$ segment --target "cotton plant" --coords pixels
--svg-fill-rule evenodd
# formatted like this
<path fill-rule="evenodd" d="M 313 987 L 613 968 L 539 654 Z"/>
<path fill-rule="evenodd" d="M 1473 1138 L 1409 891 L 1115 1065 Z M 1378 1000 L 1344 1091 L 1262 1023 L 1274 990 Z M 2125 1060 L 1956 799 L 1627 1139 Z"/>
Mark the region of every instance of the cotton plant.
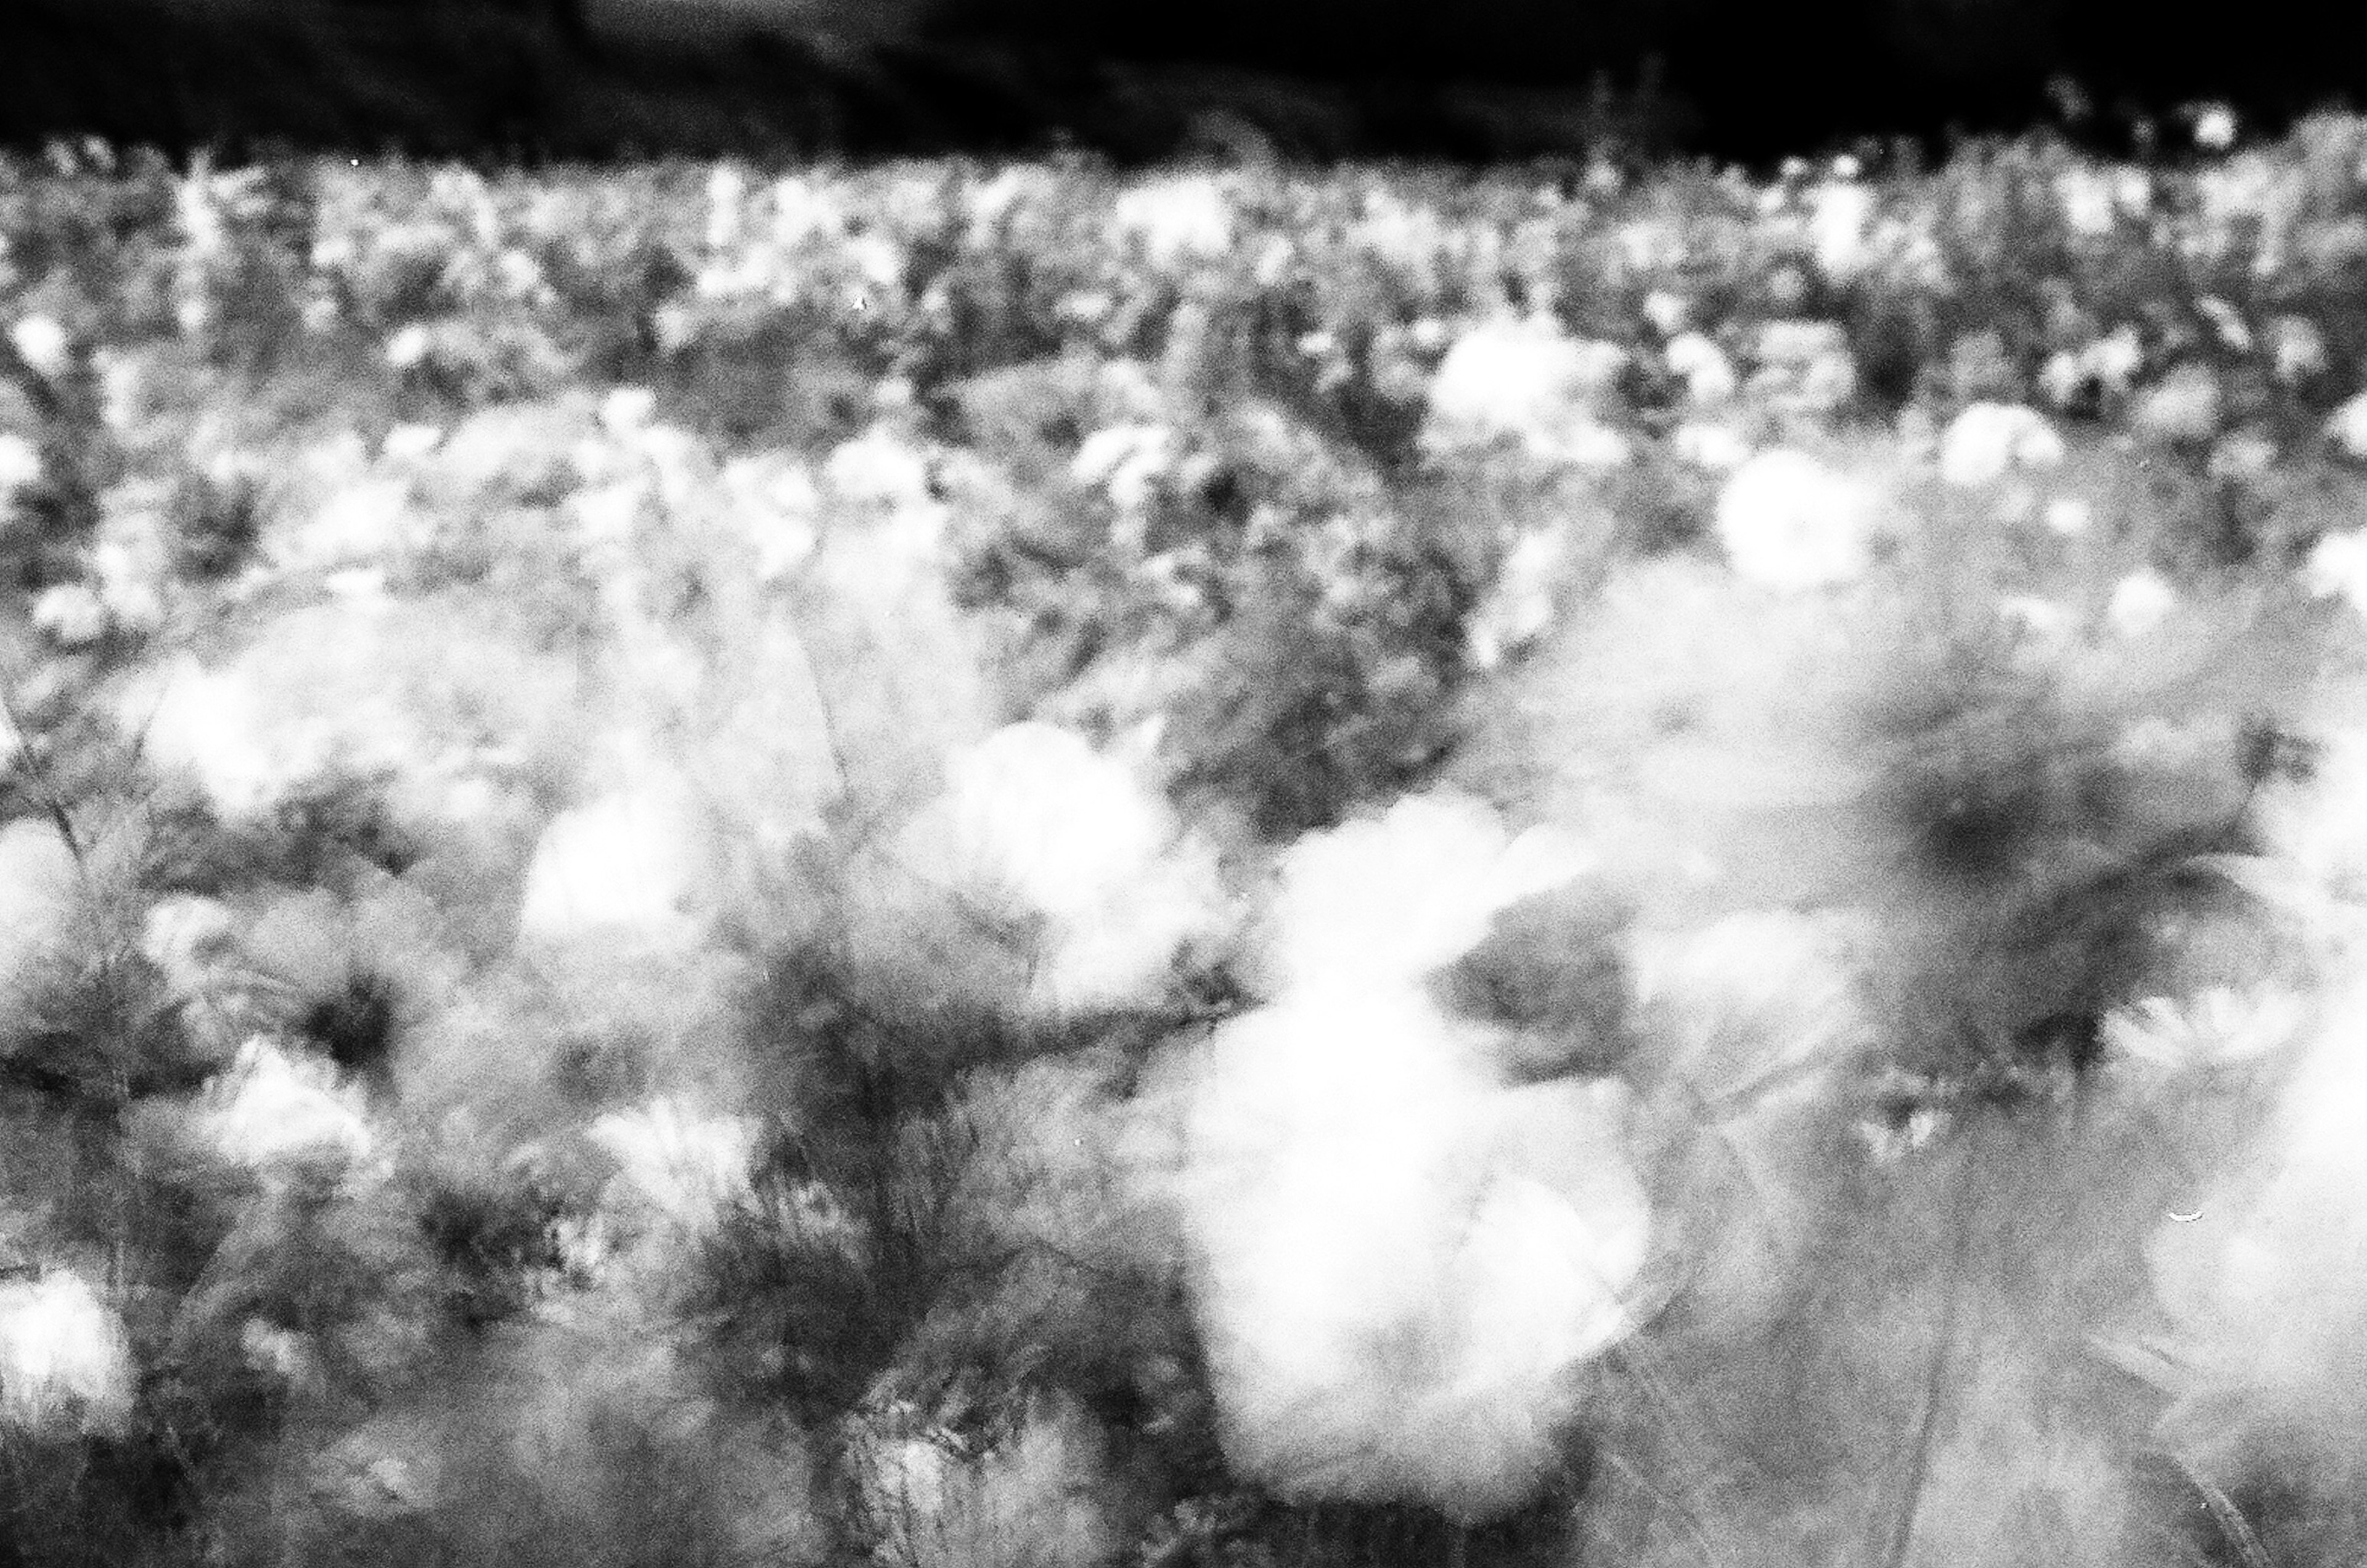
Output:
<path fill-rule="evenodd" d="M 57 1269 L 0 1282 L 0 1423 L 18 1433 L 119 1435 L 129 1427 L 136 1395 L 137 1371 L 126 1328 L 119 1314 L 83 1274 L 69 1269 Z"/>
<path fill-rule="evenodd" d="M 1156 1000 L 1182 948 L 1223 928 L 1227 903 L 1208 848 L 1184 832 L 1140 772 L 1139 748 L 1103 753 L 1072 731 L 1033 721 L 1000 730 L 949 760 L 946 793 L 902 831 L 895 856 L 907 866 L 989 911 L 1042 923 L 1028 965 L 1030 1005 L 1055 1010 L 1091 1010 Z"/>
<path fill-rule="evenodd" d="M 1852 583 L 1872 569 L 1876 542 L 1890 525 L 1879 490 L 1797 448 L 1774 448 L 1747 458 L 1731 472 L 1718 494 L 1713 527 L 1737 573 L 1777 592 L 1798 592 Z"/>
<path fill-rule="evenodd" d="M 1259 980 L 1271 1000 L 1226 1028 L 1184 1074 L 1181 1165 L 1175 1178 L 1228 1455 L 1238 1469 L 1292 1497 L 1421 1502 L 1470 1520 L 1520 1506 L 1551 1472 L 1576 1404 L 1574 1373 L 1633 1327 L 1624 1295 L 1644 1263 L 1651 1224 L 1622 1142 L 1626 1097 L 1614 1081 L 1569 1078 L 1516 1089 L 1502 1075 L 1503 1041 L 1492 1029 L 1444 1012 L 1424 979 L 1479 942 L 1503 907 L 1587 870 L 1584 849 L 1550 834 L 1512 837 L 1475 802 L 1414 798 L 1381 817 L 1303 840 L 1283 857 Z"/>
<path fill-rule="evenodd" d="M 1049 1403 L 1025 1416 L 1008 1438 L 973 1452 L 939 1435 L 865 1434 L 856 1466 L 863 1514 L 877 1537 L 878 1559 L 900 1568 L 1082 1568 L 1106 1561 L 1119 1547 L 1118 1524 L 1105 1495 L 1115 1489 L 1100 1433 L 1073 1407 Z"/>
<path fill-rule="evenodd" d="M 2150 1238 L 2148 1258 L 2157 1292 L 2169 1326 L 2162 1345 L 2175 1403 L 2164 1419 L 2164 1435 L 2202 1473 L 2236 1487 L 2280 1465 L 2292 1465 L 2305 1488 L 2340 1495 L 2367 1464 L 2357 1433 L 2364 1389 L 2338 1348 L 2356 1333 L 2361 1304 L 2341 1282 L 2363 1241 L 2354 1213 L 2364 1173 L 2353 1143 L 2341 1133 L 2357 1105 L 2356 998 L 2339 984 L 2322 1010 L 2296 1030 L 2289 1006 L 2261 1023 L 2240 1013 L 2204 1038 L 2251 1055 L 2300 1037 L 2299 1055 L 2248 1159 L 2225 1166 L 2196 1193 L 2192 1214 L 2169 1216 Z"/>
<path fill-rule="evenodd" d="M 1430 388 L 1422 441 L 1430 450 L 1443 455 L 1506 437 L 1538 457 L 1590 468 L 1614 468 L 1625 460 L 1626 443 L 1600 417 L 1627 354 L 1615 344 L 1573 340 L 1548 317 L 1525 320 L 1505 318 L 1478 323 L 1460 336 L 1441 360 Z"/>

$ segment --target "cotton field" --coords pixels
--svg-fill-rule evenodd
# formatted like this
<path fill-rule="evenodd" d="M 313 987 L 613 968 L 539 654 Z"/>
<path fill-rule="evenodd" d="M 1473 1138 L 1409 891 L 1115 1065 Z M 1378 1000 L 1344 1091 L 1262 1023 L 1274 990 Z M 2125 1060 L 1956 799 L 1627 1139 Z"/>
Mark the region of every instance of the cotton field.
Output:
<path fill-rule="evenodd" d="M 2330 1564 L 2367 1552 L 2359 1027 L 2367 989 L 2367 397 L 2350 264 L 2367 128 L 2321 118 L 2276 148 L 2205 144 L 2189 169 L 2113 167 L 2033 138 L 1918 170 L 1802 164 L 1763 186 L 1734 173 L 936 165 L 476 172 L 378 162 L 0 166 L 0 1559 L 28 1563 L 1036 1565 Z"/>

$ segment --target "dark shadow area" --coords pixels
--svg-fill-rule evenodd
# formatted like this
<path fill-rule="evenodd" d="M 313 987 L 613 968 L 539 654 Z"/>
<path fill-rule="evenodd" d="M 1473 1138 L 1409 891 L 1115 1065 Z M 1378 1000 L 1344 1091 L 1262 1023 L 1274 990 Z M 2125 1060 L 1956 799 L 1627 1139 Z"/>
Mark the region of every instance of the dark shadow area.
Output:
<path fill-rule="evenodd" d="M 2257 130 L 2356 98 L 2367 63 L 2367 14 L 2283 0 L 2247 10 L 2224 28 L 2171 28 L 2130 0 L 1814 0 L 1783 6 L 1704 0 L 1584 6 L 1522 0 L 1465 6 L 1249 0 L 1117 6 L 1100 0 L 947 0 L 926 22 L 886 38 L 717 27 L 635 35 L 591 25 L 580 0 L 20 0 L 0 10 L 0 140 L 21 146 L 77 135 L 238 156 L 264 142 L 322 151 L 590 160 L 659 154 L 896 155 L 1091 148 L 1124 164 L 1198 152 L 1269 152 L 1307 160 L 1396 155 L 1474 162 L 1546 156 L 1701 154 L 1753 164 L 1902 137 L 1937 152 L 1955 137 L 2052 126 L 2102 151 L 2146 150 L 2162 118 L 2200 97 L 2230 101 Z"/>

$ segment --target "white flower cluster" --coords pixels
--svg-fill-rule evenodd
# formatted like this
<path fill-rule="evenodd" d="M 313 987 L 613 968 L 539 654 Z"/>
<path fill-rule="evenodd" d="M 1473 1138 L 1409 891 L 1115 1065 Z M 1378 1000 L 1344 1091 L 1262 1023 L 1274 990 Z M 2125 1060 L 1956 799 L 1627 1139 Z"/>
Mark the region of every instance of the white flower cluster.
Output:
<path fill-rule="evenodd" d="M 1872 566 L 1874 545 L 1882 526 L 1881 496 L 1871 486 L 1840 472 L 1803 451 L 1782 447 L 1759 454 L 1739 466 L 1720 491 L 1714 528 L 1735 570 L 1746 579 L 1779 592 L 1803 592 L 1848 583 L 1863 576 Z"/>
<path fill-rule="evenodd" d="M 1514 1089 L 1501 1079 L 1494 1031 L 1450 1020 L 1423 987 L 1423 976 L 1477 945 L 1503 907 L 1569 880 L 1591 861 L 1580 845 L 1545 831 L 1511 839 L 1473 802 L 1416 796 L 1379 818 L 1300 841 L 1285 857 L 1267 942 L 1278 999 L 1220 1033 L 1190 1091 L 1183 1196 L 1229 1454 L 1242 1470 L 1292 1496 L 1423 1500 L 1463 1517 L 1482 1517 L 1524 1498 L 1544 1469 L 1572 1398 L 1566 1374 L 1632 1327 L 1622 1298 L 1643 1264 L 1650 1227 L 1644 1195 L 1623 1148 L 1625 1093 L 1615 1082 L 1569 1080 Z"/>
<path fill-rule="evenodd" d="M 1443 454 L 1487 445 L 1509 437 L 1540 459 L 1596 470 L 1619 467 L 1628 457 L 1627 442 L 1600 418 L 1601 408 L 1627 359 L 1626 351 L 1614 344 L 1569 339 L 1551 318 L 1498 318 L 1472 327 L 1447 350 L 1430 386 L 1428 414 L 1421 439 L 1427 448 Z"/>
<path fill-rule="evenodd" d="M 82 1275 L 60 1269 L 33 1279 L 0 1281 L 0 1423 L 26 1431 L 119 1431 L 129 1420 L 134 1395 L 135 1372 L 128 1337 L 119 1319 Z"/>
<path fill-rule="evenodd" d="M 1222 927 L 1227 904 L 1207 847 L 1180 831 L 1168 807 L 1146 785 L 1130 756 L 1099 752 L 1080 736 L 1052 725 L 1032 722 L 1004 728 L 951 760 L 946 794 L 907 829 L 900 844 L 906 863 L 944 876 L 953 890 L 1002 914 L 1046 922 L 1034 967 L 1034 1003 L 1053 1011 L 1111 1007 L 1155 996 L 1181 946 Z"/>

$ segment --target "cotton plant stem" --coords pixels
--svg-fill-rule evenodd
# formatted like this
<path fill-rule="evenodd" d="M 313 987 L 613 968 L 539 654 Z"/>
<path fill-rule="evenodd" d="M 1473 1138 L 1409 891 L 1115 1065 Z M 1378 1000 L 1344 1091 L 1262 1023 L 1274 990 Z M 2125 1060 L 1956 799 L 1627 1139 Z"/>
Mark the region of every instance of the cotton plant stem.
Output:
<path fill-rule="evenodd" d="M 1943 1405 L 1945 1382 L 1952 1362 L 1965 1280 L 1965 1268 L 1977 1205 L 1976 1168 L 1968 1149 L 1964 1155 L 1954 1211 L 1954 1231 L 1947 1270 L 1943 1278 L 1942 1310 L 1926 1371 L 1919 1413 L 1908 1457 L 1908 1464 L 1888 1534 L 1875 1561 L 1879 1568 L 1905 1568 L 1930 1467 L 1931 1451 Z"/>

